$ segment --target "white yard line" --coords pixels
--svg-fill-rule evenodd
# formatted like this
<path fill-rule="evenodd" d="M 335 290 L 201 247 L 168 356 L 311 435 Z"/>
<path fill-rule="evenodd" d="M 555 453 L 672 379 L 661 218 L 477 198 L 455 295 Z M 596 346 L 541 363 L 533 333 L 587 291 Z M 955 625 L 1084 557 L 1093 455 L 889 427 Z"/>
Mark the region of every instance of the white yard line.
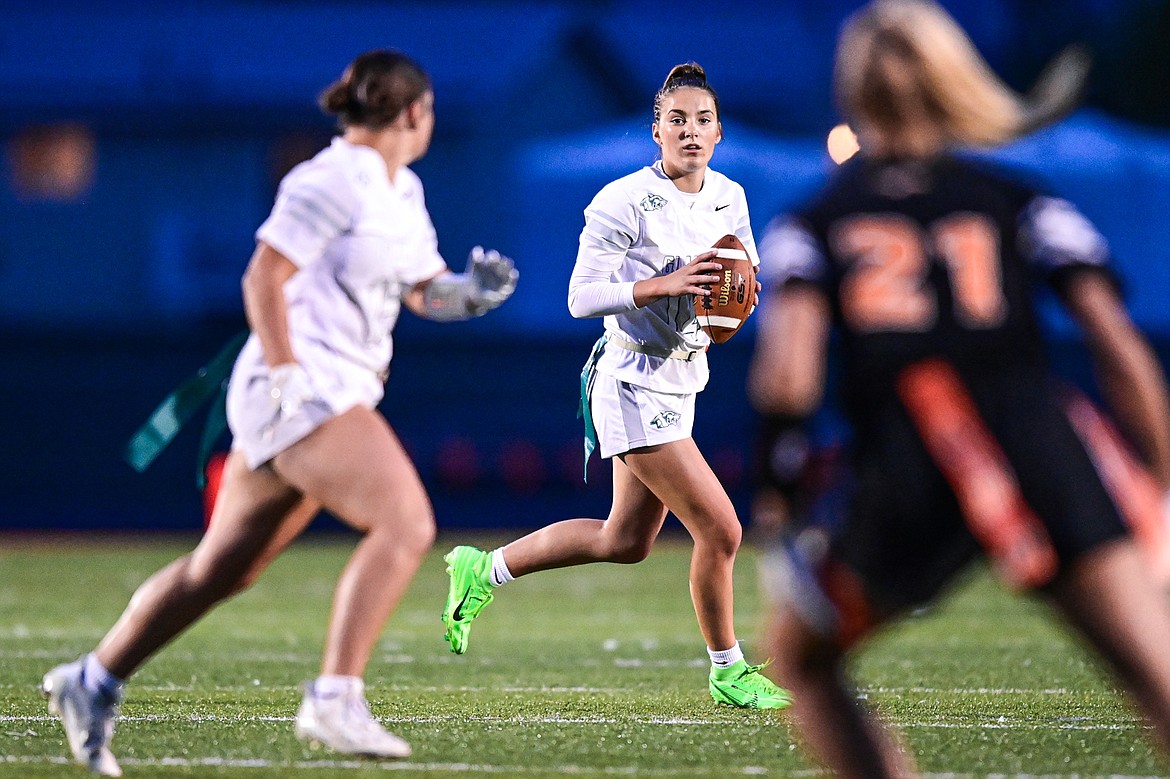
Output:
<path fill-rule="evenodd" d="M 681 725 L 726 727 L 738 724 L 726 719 L 659 717 L 565 717 L 543 716 L 479 716 L 460 714 L 447 714 L 418 717 L 379 717 L 381 722 L 393 725 L 431 724 L 455 721 L 500 724 L 534 725 L 553 724 L 677 726 Z M 1097 722 L 1075 721 L 1022 722 L 1000 717 L 993 720 L 972 723 L 958 722 L 886 720 L 893 726 L 906 729 L 1000 730 L 1043 731 L 1113 731 L 1146 730 L 1150 727 L 1140 722 Z M 292 722 L 292 716 L 239 715 L 235 716 L 193 714 L 151 714 L 123 716 L 119 718 L 119 722 L 169 722 L 238 724 L 249 722 Z M 0 723 L 35 723 L 56 722 L 56 717 L 46 715 L 0 715 Z M 774 724 L 775 720 L 761 719 L 761 725 Z"/>
<path fill-rule="evenodd" d="M 919 686 L 901 687 L 873 686 L 858 687 L 858 693 L 869 694 L 897 695 L 914 694 L 991 695 L 1048 695 L 1052 696 L 1071 695 L 1083 695 L 1087 691 L 1064 688 L 1033 689 L 1027 688 L 936 688 Z"/>
<path fill-rule="evenodd" d="M 636 767 L 595 767 L 572 765 L 539 767 L 462 763 L 387 762 L 347 760 L 276 761 L 264 759 L 234 759 L 209 757 L 205 758 L 166 758 L 156 759 L 124 758 L 118 760 L 123 767 L 179 767 L 183 768 L 212 767 L 218 768 L 303 770 L 342 769 L 366 769 L 375 768 L 387 771 L 400 771 L 514 775 L 533 774 L 561 774 L 575 776 L 599 775 L 604 776 L 756 776 L 769 774 L 768 768 L 760 767 L 731 768 L 722 766 L 663 769 Z M 72 761 L 64 757 L 2 755 L 0 764 L 44 764 L 71 765 Z M 808 777 L 824 775 L 818 771 L 785 772 L 785 776 Z"/>
<path fill-rule="evenodd" d="M 144 768 L 163 767 L 187 768 L 210 767 L 218 768 L 304 770 L 309 771 L 328 769 L 378 769 L 388 771 L 518 775 L 531 774 L 562 774 L 570 776 L 737 776 L 766 776 L 774 773 L 765 767 L 751 766 L 736 768 L 724 766 L 701 767 L 691 766 L 675 769 L 622 766 L 595 767 L 572 765 L 538 767 L 464 763 L 385 762 L 346 760 L 279 761 L 264 759 L 236 759 L 209 757 L 205 758 L 124 758 L 119 761 L 123 766 Z M 1160 779 L 1153 776 L 1066 774 L 993 773 L 987 774 L 959 773 L 926 773 L 922 779 Z M 61 756 L 24 756 L 0 755 L 0 765 L 25 765 L 36 764 L 71 765 L 73 761 Z M 810 769 L 783 772 L 782 776 L 799 778 L 829 776 L 825 771 Z"/>

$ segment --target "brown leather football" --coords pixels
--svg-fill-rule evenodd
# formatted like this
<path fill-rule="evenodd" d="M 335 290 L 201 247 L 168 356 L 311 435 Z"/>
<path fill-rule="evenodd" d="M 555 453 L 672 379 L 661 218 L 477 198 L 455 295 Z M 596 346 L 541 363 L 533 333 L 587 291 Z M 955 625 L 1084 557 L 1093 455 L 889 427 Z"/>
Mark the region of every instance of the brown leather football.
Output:
<path fill-rule="evenodd" d="M 708 296 L 694 295 L 694 306 L 700 325 L 714 343 L 721 344 L 730 339 L 742 326 L 752 312 L 755 298 L 755 268 L 741 240 L 733 234 L 728 234 L 717 241 L 712 248 L 718 250 L 718 254 L 712 261 L 721 263 L 720 281 L 712 286 L 712 294 Z"/>

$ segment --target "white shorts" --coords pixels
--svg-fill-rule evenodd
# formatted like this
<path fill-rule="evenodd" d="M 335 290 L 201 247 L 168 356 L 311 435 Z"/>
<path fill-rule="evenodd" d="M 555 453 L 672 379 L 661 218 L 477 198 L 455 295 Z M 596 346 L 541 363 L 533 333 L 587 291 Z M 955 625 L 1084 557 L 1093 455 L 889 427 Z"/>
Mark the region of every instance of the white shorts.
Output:
<path fill-rule="evenodd" d="M 384 396 L 383 379 L 370 369 L 343 358 L 321 345 L 293 342 L 293 351 L 307 372 L 322 401 L 306 403 L 298 412 L 290 416 L 279 414 L 271 402 L 268 392 L 268 370 L 257 338 L 252 335 L 237 359 L 229 384 L 226 406 L 228 422 L 232 435 L 232 449 L 242 452 L 249 468 L 254 469 L 265 463 L 306 436 L 326 421 L 356 406 L 375 408 Z"/>
<path fill-rule="evenodd" d="M 637 448 L 691 438 L 693 428 L 696 393 L 679 394 L 665 393 L 643 388 L 599 372 L 595 376 L 590 394 L 590 407 L 601 457 L 608 458 Z"/>

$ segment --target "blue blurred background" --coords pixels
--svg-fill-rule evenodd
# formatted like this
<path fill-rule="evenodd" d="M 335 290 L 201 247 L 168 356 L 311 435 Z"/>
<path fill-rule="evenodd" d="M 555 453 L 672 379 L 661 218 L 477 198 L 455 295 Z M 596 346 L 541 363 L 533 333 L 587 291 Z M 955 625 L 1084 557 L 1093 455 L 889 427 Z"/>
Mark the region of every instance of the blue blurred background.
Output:
<path fill-rule="evenodd" d="M 315 97 L 361 50 L 397 46 L 414 56 L 435 78 L 438 129 L 429 155 L 417 164 L 445 257 L 457 270 L 476 243 L 514 256 L 522 278 L 513 301 L 479 321 L 443 326 L 403 316 L 384 410 L 415 457 L 445 527 L 526 527 L 569 516 L 604 516 L 609 502 L 608 466 L 594 462 L 589 484 L 581 483 L 580 429 L 575 414 L 577 373 L 601 322 L 572 320 L 564 298 L 585 204 L 602 185 L 655 159 L 649 128 L 652 96 L 671 66 L 693 58 L 705 66 L 721 97 L 725 138 L 712 165 L 745 185 L 757 234 L 775 213 L 800 202 L 831 169 L 824 138 L 837 121 L 829 91 L 834 37 L 843 18 L 861 3 L 840 0 L 685 5 L 654 2 L 264 2 L 5 2 L 0 14 L 0 143 L 4 149 L 0 207 L 0 391 L 7 417 L 0 428 L 0 529 L 195 529 L 202 519 L 193 472 L 198 429 L 186 430 L 148 472 L 138 475 L 120 459 L 125 440 L 162 397 L 244 325 L 238 282 L 282 174 L 326 145 L 334 127 L 315 107 Z M 1050 57 L 1071 41 L 1089 44 L 1097 60 L 1084 108 L 1062 123 L 993 156 L 1079 205 L 1111 241 L 1135 316 L 1165 357 L 1170 339 L 1170 263 L 1170 4 L 1151 0 L 951 0 L 945 3 L 1006 82 L 1025 91 Z M 750 328 L 710 354 L 713 381 L 701 398 L 695 436 L 745 515 L 753 425 L 742 387 L 754 334 Z M 1045 302 L 1057 368 L 1076 381 L 1088 382 L 1083 351 L 1067 321 Z"/>

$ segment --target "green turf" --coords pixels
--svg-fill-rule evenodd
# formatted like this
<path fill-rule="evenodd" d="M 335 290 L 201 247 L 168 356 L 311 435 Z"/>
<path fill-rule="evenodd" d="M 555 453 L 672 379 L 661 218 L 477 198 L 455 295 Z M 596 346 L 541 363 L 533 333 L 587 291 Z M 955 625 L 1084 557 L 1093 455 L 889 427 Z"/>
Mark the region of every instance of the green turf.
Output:
<path fill-rule="evenodd" d="M 316 777 L 383 775 L 433 777 L 646 776 L 650 777 L 807 776 L 819 773 L 803 756 L 782 713 L 741 711 L 714 705 L 706 692 L 706 660 L 687 594 L 687 544 L 664 538 L 648 561 L 636 566 L 587 566 L 525 578 L 501 591 L 473 629 L 468 655 L 457 657 L 447 651 L 439 618 L 447 585 L 441 556 L 453 543 L 485 540 L 445 537 L 434 550 L 384 634 L 367 677 L 373 712 L 416 747 L 406 763 L 359 762 L 303 747 L 291 733 L 300 682 L 315 674 L 333 582 L 350 548 L 351 538 L 303 541 L 277 562 L 253 589 L 218 610 L 145 666 L 129 688 L 114 746 L 129 776 Z M 853 669 L 861 691 L 916 749 L 924 772 L 949 776 L 1162 776 L 1165 772 L 1147 742 L 1145 729 L 1084 653 L 1031 602 L 1004 595 L 986 576 L 976 575 L 940 607 L 878 637 L 856 656 Z M 5 540 L 0 554 L 0 777 L 85 777 L 64 761 L 67 751 L 58 724 L 48 718 L 36 685 L 43 671 L 92 647 L 142 579 L 186 549 L 189 541 L 39 545 Z M 737 574 L 737 623 L 751 661 L 764 660 L 754 648 L 761 629 L 753 550 L 743 550 Z"/>

